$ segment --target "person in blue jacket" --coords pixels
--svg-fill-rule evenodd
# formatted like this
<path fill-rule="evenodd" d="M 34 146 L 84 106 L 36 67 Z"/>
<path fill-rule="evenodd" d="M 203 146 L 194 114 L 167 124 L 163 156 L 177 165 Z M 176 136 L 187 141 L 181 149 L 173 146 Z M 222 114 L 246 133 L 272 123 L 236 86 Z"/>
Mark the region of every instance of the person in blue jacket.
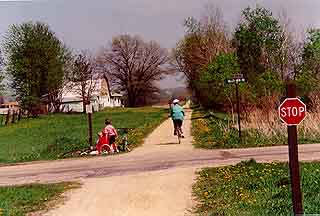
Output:
<path fill-rule="evenodd" d="M 184 138 L 184 136 L 182 130 L 182 126 L 184 118 L 184 111 L 182 107 L 182 106 L 179 105 L 179 101 L 178 99 L 174 99 L 173 102 L 173 106 L 171 108 L 170 114 L 174 124 L 174 135 L 177 135 L 177 129 L 180 128 L 181 133 L 181 137 Z"/>

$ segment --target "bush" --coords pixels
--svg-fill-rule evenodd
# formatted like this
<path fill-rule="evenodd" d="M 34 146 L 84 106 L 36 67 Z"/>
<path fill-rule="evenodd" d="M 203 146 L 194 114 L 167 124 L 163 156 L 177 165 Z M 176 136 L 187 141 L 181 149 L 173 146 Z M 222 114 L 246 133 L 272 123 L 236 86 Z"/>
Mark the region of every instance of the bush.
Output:
<path fill-rule="evenodd" d="M 226 83 L 226 80 L 232 78 L 232 75 L 237 73 L 240 70 L 237 61 L 237 57 L 232 53 L 224 53 L 217 56 L 215 60 L 207 65 L 207 66 L 200 75 L 200 79 L 195 81 L 197 87 L 201 93 L 199 98 L 202 105 L 206 107 L 211 107 L 218 108 L 222 105 L 228 104 L 230 105 L 234 87 Z"/>
<path fill-rule="evenodd" d="M 277 111 L 267 112 L 257 109 L 252 110 L 248 116 L 241 121 L 242 135 L 241 141 L 238 137 L 238 133 L 237 116 L 224 113 L 215 113 L 198 109 L 193 112 L 192 132 L 195 139 L 194 146 L 201 148 L 213 149 L 222 148 L 239 148 L 250 147 L 282 145 L 287 143 L 287 128 L 281 121 L 278 116 Z M 298 126 L 298 143 L 318 143 L 320 140 L 320 113 L 318 112 L 307 113 L 307 116 L 303 122 Z"/>

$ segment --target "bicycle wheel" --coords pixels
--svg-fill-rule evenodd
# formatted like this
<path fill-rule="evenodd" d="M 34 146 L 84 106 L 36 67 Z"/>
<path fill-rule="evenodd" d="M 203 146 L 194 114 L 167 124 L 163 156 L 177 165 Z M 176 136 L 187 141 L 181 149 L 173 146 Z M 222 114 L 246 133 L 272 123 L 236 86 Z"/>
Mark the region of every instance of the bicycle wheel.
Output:
<path fill-rule="evenodd" d="M 178 143 L 181 144 L 181 128 L 177 128 L 177 131 Z"/>

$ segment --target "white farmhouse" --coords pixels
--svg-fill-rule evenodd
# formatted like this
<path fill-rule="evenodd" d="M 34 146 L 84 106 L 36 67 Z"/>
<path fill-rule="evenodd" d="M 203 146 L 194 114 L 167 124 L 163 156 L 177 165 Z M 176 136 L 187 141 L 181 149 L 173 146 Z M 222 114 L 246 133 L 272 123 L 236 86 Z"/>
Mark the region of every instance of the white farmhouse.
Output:
<path fill-rule="evenodd" d="M 122 95 L 117 93 L 111 93 L 110 89 L 109 84 L 104 78 L 99 78 L 94 80 L 91 102 L 92 107 L 94 111 L 98 111 L 102 110 L 107 107 L 123 107 L 122 99 Z M 64 88 L 62 96 L 62 112 L 83 112 L 83 105 L 81 96 L 79 92 L 79 86 L 73 84 L 71 88 Z"/>

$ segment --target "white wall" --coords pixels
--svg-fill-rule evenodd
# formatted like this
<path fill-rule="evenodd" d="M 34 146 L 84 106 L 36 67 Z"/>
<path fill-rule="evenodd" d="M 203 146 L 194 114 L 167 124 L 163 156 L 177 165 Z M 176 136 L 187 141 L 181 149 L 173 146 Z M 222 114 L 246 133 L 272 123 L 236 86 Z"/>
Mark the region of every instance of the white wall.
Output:
<path fill-rule="evenodd" d="M 120 99 L 121 98 L 117 98 L 116 97 L 112 98 L 112 107 L 122 107 L 122 103 Z"/>
<path fill-rule="evenodd" d="M 110 97 L 111 92 L 109 92 L 105 95 L 101 96 L 102 81 L 104 80 L 98 79 L 95 87 L 96 87 L 93 93 L 93 99 L 91 102 L 92 105 L 94 110 L 97 111 L 101 110 L 107 107 L 121 107 L 122 103 L 120 97 Z M 63 104 L 64 108 L 62 109 L 64 113 L 65 112 L 72 110 L 72 112 L 83 112 L 83 109 L 82 102 L 72 102 L 68 103 L 68 102 Z M 76 92 L 69 89 L 69 90 L 64 91 L 63 96 L 65 98 L 82 98 Z"/>
<path fill-rule="evenodd" d="M 81 102 L 74 102 L 72 103 L 66 103 L 62 104 L 62 108 L 61 111 L 64 112 L 83 112 L 83 103 Z M 99 108 L 99 104 L 96 102 L 92 102 L 91 104 L 94 111 L 95 112 L 99 111 L 100 110 Z"/>

